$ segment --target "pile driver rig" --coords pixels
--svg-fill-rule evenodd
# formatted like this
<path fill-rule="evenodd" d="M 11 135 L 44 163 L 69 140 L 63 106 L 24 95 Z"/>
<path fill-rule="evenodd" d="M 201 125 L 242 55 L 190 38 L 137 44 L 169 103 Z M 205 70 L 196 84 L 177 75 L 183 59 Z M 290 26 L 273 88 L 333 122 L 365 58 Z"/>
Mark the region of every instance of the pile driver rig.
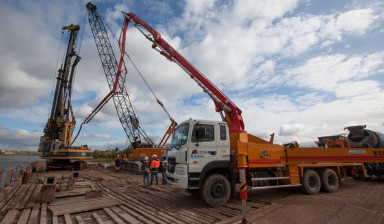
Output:
<path fill-rule="evenodd" d="M 72 25 L 63 27 L 63 30 L 69 30 L 69 39 L 65 56 L 64 62 L 58 72 L 56 86 L 54 96 L 52 102 L 52 106 L 50 116 L 43 131 L 44 133 L 40 140 L 39 148 L 39 152 L 42 152 L 42 158 L 47 160 L 47 165 L 53 167 L 72 167 L 79 168 L 82 160 L 93 159 L 93 153 L 86 145 L 80 146 L 71 146 L 71 139 L 76 122 L 72 107 L 71 100 L 75 69 L 81 58 L 75 51 L 75 44 L 77 35 L 80 28 L 78 25 Z"/>

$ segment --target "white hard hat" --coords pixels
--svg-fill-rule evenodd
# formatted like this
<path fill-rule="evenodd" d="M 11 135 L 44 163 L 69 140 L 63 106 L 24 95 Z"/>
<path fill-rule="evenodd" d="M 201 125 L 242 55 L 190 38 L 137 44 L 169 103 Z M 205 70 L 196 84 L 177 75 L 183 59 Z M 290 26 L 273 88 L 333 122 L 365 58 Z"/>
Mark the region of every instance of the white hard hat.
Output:
<path fill-rule="evenodd" d="M 152 155 L 154 156 L 152 157 L 157 158 L 157 155 L 155 154 Z"/>
<path fill-rule="evenodd" d="M 145 159 L 143 160 L 148 161 L 148 157 L 147 156 L 143 158 Z"/>

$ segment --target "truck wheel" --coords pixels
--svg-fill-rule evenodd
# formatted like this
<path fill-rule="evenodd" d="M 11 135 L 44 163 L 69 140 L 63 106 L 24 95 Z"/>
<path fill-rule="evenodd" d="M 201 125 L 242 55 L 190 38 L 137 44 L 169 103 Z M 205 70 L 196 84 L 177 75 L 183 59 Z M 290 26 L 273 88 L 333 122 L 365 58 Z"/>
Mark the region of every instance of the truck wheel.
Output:
<path fill-rule="evenodd" d="M 339 187 L 339 179 L 335 171 L 331 169 L 326 169 L 322 171 L 320 175 L 321 179 L 322 190 L 323 190 L 326 192 L 332 193 L 337 191 Z"/>
<path fill-rule="evenodd" d="M 303 188 L 304 192 L 311 195 L 318 194 L 320 190 L 321 185 L 321 181 L 319 175 L 314 170 L 310 169 L 306 171 L 305 171 L 302 188 Z"/>
<path fill-rule="evenodd" d="M 204 183 L 201 190 L 203 200 L 209 205 L 212 206 L 222 206 L 228 201 L 231 194 L 231 187 L 229 181 L 223 175 L 217 174 L 215 174 L 208 177 L 207 178 Z"/>

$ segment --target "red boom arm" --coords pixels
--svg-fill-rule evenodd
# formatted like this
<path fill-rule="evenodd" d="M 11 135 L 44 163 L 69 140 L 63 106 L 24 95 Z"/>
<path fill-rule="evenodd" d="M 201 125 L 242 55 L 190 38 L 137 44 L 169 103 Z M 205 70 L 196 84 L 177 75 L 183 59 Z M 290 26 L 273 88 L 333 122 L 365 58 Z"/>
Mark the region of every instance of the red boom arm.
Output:
<path fill-rule="evenodd" d="M 148 39 L 153 43 L 152 48 L 153 48 L 159 51 L 161 55 L 165 56 L 167 59 L 176 63 L 188 73 L 192 79 L 196 81 L 199 86 L 212 98 L 215 104 L 217 113 L 224 111 L 225 117 L 221 114 L 223 118 L 228 124 L 230 132 L 244 132 L 244 125 L 243 120 L 241 115 L 242 111 L 219 89 L 197 69 L 187 60 L 179 53 L 169 44 L 165 41 L 157 31 L 142 20 L 133 13 L 129 13 L 123 12 L 125 16 L 124 28 L 130 22 L 134 24 L 145 36 Z M 140 26 L 146 29 L 150 34 L 145 34 L 140 28 Z"/>

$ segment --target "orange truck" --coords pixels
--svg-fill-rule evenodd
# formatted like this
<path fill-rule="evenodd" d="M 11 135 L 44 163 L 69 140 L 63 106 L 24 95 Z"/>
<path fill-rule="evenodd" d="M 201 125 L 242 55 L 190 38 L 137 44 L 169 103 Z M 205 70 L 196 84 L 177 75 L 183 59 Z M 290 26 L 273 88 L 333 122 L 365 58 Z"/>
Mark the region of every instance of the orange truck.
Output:
<path fill-rule="evenodd" d="M 339 182 L 345 178 L 350 176 L 357 179 L 365 179 L 370 178 L 374 175 L 381 176 L 384 172 L 384 136 L 380 133 L 366 130 L 364 126 L 347 127 L 350 132 L 347 137 L 340 136 L 331 136 L 319 137 L 318 145 L 323 147 L 301 147 L 296 143 L 286 145 L 282 148 L 270 143 L 270 147 L 262 147 L 262 149 L 251 152 L 248 151 L 248 167 L 255 170 L 249 172 L 252 180 L 259 184 L 252 189 L 274 188 L 294 186 L 301 186 L 306 193 L 311 194 L 317 194 L 322 189 L 327 192 L 334 192 L 338 190 Z M 258 177 L 254 177 L 261 168 L 267 168 L 269 178 Z M 254 145 L 256 149 L 261 145 Z M 265 180 L 273 180 L 266 183 Z M 357 148 L 353 146 L 359 146 L 362 148 Z"/>
<path fill-rule="evenodd" d="M 359 140 L 353 138 L 354 130 L 349 138 L 325 139 L 324 147 L 301 147 L 296 143 L 290 144 L 286 146 L 273 144 L 273 134 L 268 142 L 246 132 L 241 110 L 216 86 L 174 48 L 162 38 L 161 34 L 133 13 L 124 13 L 125 19 L 123 29 L 124 33 L 130 23 L 141 32 L 152 44 L 152 48 L 156 50 L 169 61 L 174 62 L 182 68 L 191 79 L 195 81 L 214 102 L 216 111 L 220 113 L 222 120 L 218 121 L 190 119 L 180 123 L 174 129 L 168 154 L 168 168 L 166 172 L 167 181 L 176 186 L 192 191 L 200 192 L 205 202 L 212 206 L 221 206 L 227 202 L 231 194 L 239 187 L 241 199 L 246 200 L 247 196 L 246 186 L 250 186 L 254 190 L 271 188 L 302 187 L 307 194 L 316 194 L 322 189 L 327 192 L 335 192 L 339 187 L 339 182 L 346 177 L 370 177 L 373 173 L 372 165 L 378 164 L 377 169 L 381 169 L 384 162 L 383 150 L 378 149 L 382 144 L 368 147 L 363 144 L 353 144 L 349 140 Z M 376 135 L 378 141 L 383 143 L 384 139 L 382 135 Z M 362 129 L 360 134 L 365 135 Z"/>

